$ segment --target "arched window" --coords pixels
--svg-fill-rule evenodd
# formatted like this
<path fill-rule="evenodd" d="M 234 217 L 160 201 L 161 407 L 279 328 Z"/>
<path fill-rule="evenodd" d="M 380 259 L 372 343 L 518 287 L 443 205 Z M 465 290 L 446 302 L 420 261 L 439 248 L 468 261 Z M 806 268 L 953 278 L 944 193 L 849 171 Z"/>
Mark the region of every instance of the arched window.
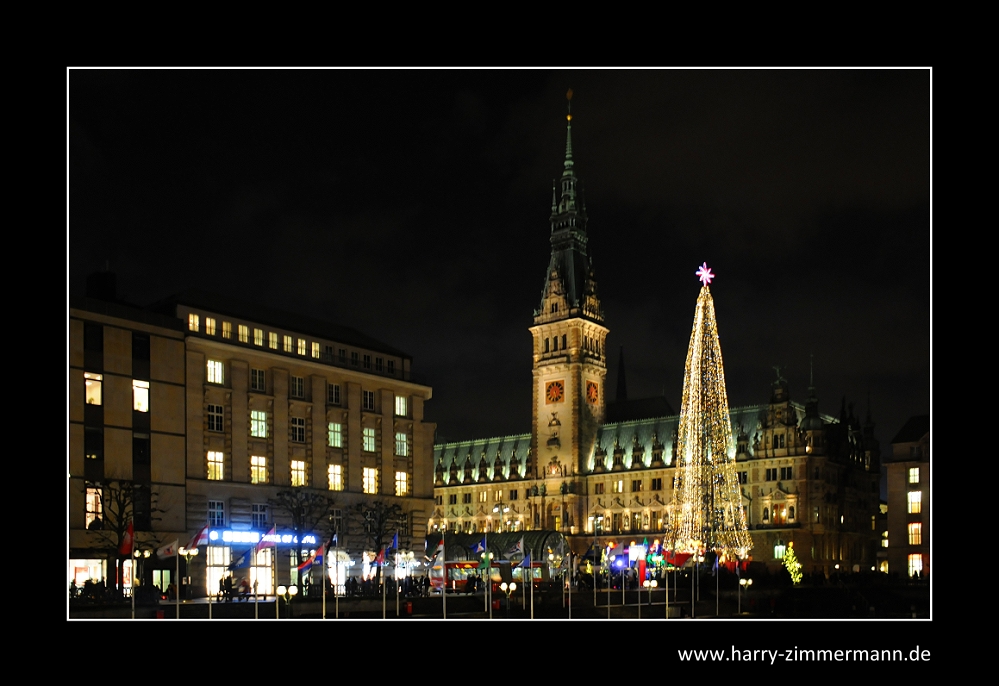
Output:
<path fill-rule="evenodd" d="M 765 507 L 763 513 L 763 521 L 769 521 L 769 508 Z"/>
<path fill-rule="evenodd" d="M 544 353 L 549 353 L 550 341 L 547 337 L 544 342 Z"/>
<path fill-rule="evenodd" d="M 788 511 L 789 515 L 789 520 L 793 521 L 795 518 L 795 510 L 794 506 L 790 506 Z"/>

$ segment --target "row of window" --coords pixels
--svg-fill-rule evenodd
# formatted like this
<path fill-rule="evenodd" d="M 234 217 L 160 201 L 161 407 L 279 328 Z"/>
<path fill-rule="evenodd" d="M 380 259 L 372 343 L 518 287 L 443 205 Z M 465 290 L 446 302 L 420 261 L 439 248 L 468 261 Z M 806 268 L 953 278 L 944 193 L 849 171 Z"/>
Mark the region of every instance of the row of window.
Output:
<path fill-rule="evenodd" d="M 103 383 L 103 375 L 94 373 L 84 373 L 85 385 L 85 402 L 89 405 L 103 405 L 102 387 Z M 133 395 L 133 410 L 145 413 L 149 412 L 149 401 L 150 385 L 149 381 L 134 379 L 132 383 Z"/>
<path fill-rule="evenodd" d="M 339 348 L 335 357 L 333 346 L 327 345 L 323 346 L 317 341 L 309 342 L 305 339 L 275 332 L 267 332 L 267 348 L 301 356 L 310 356 L 315 359 L 338 360 L 343 366 L 347 364 L 347 351 L 343 348 Z M 221 332 L 221 338 L 229 340 L 233 338 L 232 322 L 222 321 L 220 330 L 214 317 L 204 317 L 204 332 L 212 337 Z M 361 355 L 357 352 L 350 352 L 350 362 L 351 366 L 361 366 L 366 369 L 372 369 L 372 357 L 369 353 Z M 373 369 L 377 372 L 395 373 L 395 360 L 386 360 L 381 357 L 375 357 Z M 248 325 L 238 324 L 237 329 L 237 341 L 247 344 L 250 342 L 250 329 Z M 191 312 L 188 317 L 188 326 L 191 331 L 200 332 L 202 324 L 200 315 Z M 265 330 L 254 327 L 253 332 L 253 345 L 264 347 Z"/>
<path fill-rule="evenodd" d="M 222 361 L 208 359 L 207 364 L 207 383 L 225 385 L 224 365 Z M 266 372 L 262 369 L 250 369 L 250 391 L 266 392 Z M 291 375 L 289 386 L 289 397 L 305 399 L 305 377 Z M 339 384 L 327 384 L 327 400 L 330 405 L 341 405 L 341 389 Z M 368 411 L 376 411 L 376 395 L 374 391 L 362 390 L 362 409 Z M 395 400 L 395 416 L 408 417 L 408 397 L 396 395 Z M 88 380 L 88 394 L 90 386 L 90 377 L 99 375 L 84 375 Z M 99 398 L 100 390 L 98 380 L 97 394 Z"/>
<path fill-rule="evenodd" d="M 650 479 L 650 491 L 659 491 L 663 490 L 663 479 L 660 477 Z M 631 481 L 631 492 L 640 492 L 644 490 L 644 481 L 641 479 L 635 479 Z M 612 493 L 624 493 L 624 480 L 611 481 Z M 601 495 L 605 493 L 605 482 L 594 483 L 594 495 Z"/>
<path fill-rule="evenodd" d="M 210 450 L 207 454 L 207 479 L 212 480 L 225 480 L 225 466 L 224 453 Z M 251 484 L 268 484 L 267 458 L 262 456 L 251 456 Z M 346 488 L 342 465 L 328 465 L 328 489 L 332 491 L 342 491 Z M 307 486 L 305 461 L 293 460 L 290 463 L 290 475 L 291 487 Z M 374 468 L 364 468 L 362 475 L 362 488 L 365 493 L 377 495 L 379 487 L 378 470 Z M 406 496 L 409 492 L 408 472 L 398 470 L 395 474 L 395 496 Z"/>

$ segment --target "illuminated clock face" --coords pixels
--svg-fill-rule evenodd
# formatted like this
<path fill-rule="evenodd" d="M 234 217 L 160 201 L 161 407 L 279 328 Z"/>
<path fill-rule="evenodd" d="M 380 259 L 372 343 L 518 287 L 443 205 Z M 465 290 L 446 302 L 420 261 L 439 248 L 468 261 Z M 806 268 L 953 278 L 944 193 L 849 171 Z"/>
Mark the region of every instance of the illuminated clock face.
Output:
<path fill-rule="evenodd" d="M 564 397 L 564 383 L 561 381 L 555 381 L 547 383 L 546 387 L 546 403 L 554 403 L 561 402 Z"/>
<path fill-rule="evenodd" d="M 591 381 L 587 381 L 586 395 L 588 402 L 595 404 L 598 400 L 599 395 L 597 383 Z"/>

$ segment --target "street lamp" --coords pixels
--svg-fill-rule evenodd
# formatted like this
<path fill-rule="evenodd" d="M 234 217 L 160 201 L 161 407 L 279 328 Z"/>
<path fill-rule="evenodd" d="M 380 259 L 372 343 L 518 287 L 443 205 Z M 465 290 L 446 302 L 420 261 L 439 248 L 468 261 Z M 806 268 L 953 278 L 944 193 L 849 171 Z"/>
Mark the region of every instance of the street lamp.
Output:
<path fill-rule="evenodd" d="M 738 606 L 738 611 L 741 615 L 741 592 L 744 587 L 748 591 L 753 582 L 753 580 L 749 578 L 740 578 L 739 583 Z"/>
<path fill-rule="evenodd" d="M 492 513 L 500 515 L 500 533 L 504 532 L 503 527 L 506 519 L 506 515 L 510 512 L 510 506 L 504 505 L 502 501 L 493 506 Z"/>
<path fill-rule="evenodd" d="M 185 577 L 181 579 L 182 584 L 185 588 L 185 599 L 188 599 L 190 592 L 191 579 L 190 566 L 192 557 L 195 557 L 200 553 L 197 547 L 189 549 L 185 547 L 179 547 L 179 554 L 185 557 L 186 562 L 185 573 L 186 571 Z"/>
<path fill-rule="evenodd" d="M 516 590 L 517 586 L 515 582 L 506 583 L 505 581 L 500 584 L 500 588 L 505 594 L 507 599 L 506 606 L 506 615 L 509 619 L 510 597 L 512 593 Z"/>
<path fill-rule="evenodd" d="M 288 618 L 291 618 L 290 605 L 291 599 L 298 594 L 298 587 L 294 585 L 287 587 L 283 585 L 279 585 L 276 591 L 276 596 L 285 600 L 287 607 L 287 614 Z"/>

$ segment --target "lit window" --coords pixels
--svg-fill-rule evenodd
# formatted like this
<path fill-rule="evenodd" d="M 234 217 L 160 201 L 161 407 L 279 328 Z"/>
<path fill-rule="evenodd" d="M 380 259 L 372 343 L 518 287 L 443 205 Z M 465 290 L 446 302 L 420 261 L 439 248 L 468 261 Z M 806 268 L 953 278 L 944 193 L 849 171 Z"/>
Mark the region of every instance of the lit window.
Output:
<path fill-rule="evenodd" d="M 312 357 L 317 359 L 320 358 L 320 344 L 317 342 L 313 342 L 311 346 Z"/>
<path fill-rule="evenodd" d="M 254 328 L 254 344 L 258 346 L 263 346 L 263 330 L 258 328 Z"/>
<path fill-rule="evenodd" d="M 238 325 L 238 338 L 239 342 L 244 343 L 249 343 L 249 327 L 246 325 Z"/>
<path fill-rule="evenodd" d="M 190 331 L 199 331 L 199 315 L 190 312 L 188 325 Z"/>
<path fill-rule="evenodd" d="M 328 465 L 328 482 L 329 490 L 336 491 L 340 491 L 344 490 L 343 479 L 342 465 Z"/>
<path fill-rule="evenodd" d="M 917 522 L 908 523 L 908 540 L 910 545 L 921 545 L 921 523 Z"/>
<path fill-rule="evenodd" d="M 150 386 L 148 381 L 133 380 L 133 410 L 140 412 L 149 412 L 149 388 Z"/>
<path fill-rule="evenodd" d="M 291 417 L 291 438 L 292 442 L 305 443 L 305 418 Z"/>
<path fill-rule="evenodd" d="M 223 432 L 224 409 L 222 405 L 207 404 L 207 430 L 215 432 Z"/>
<path fill-rule="evenodd" d="M 406 496 L 408 493 L 408 474 L 404 471 L 397 471 L 395 474 L 395 496 Z"/>
<path fill-rule="evenodd" d="M 298 339 L 297 353 L 304 356 L 306 353 L 306 343 L 305 339 Z"/>
<path fill-rule="evenodd" d="M 921 491 L 910 491 L 907 495 L 908 513 L 916 514 L 917 513 L 921 513 Z"/>
<path fill-rule="evenodd" d="M 259 369 L 250 369 L 250 388 L 254 391 L 265 392 L 266 388 L 265 379 L 265 370 Z"/>
<path fill-rule="evenodd" d="M 376 437 L 374 428 L 363 428 L 363 443 L 362 447 L 365 452 L 375 452 L 376 448 Z"/>
<path fill-rule="evenodd" d="M 268 347 L 271 349 L 278 349 L 279 345 L 278 340 L 278 334 L 275 332 L 268 332 Z"/>
<path fill-rule="evenodd" d="M 395 415 L 398 416 L 404 417 L 408 416 L 407 411 L 407 397 L 403 396 L 395 396 Z"/>
<path fill-rule="evenodd" d="M 283 335 L 283 351 L 289 353 L 293 352 L 293 340 L 291 336 L 287 335 Z"/>
<path fill-rule="evenodd" d="M 212 336 L 216 335 L 216 321 L 214 318 L 206 317 L 205 320 L 205 333 Z"/>
<path fill-rule="evenodd" d="M 367 494 L 378 494 L 378 473 L 376 468 L 363 468 L 363 491 Z"/>
<path fill-rule="evenodd" d="M 264 529 L 267 525 L 267 504 L 252 504 L 251 508 L 251 520 L 253 528 L 258 529 Z"/>
<path fill-rule="evenodd" d="M 375 393 L 371 391 L 362 391 L 362 409 L 371 411 L 375 410 Z"/>
<path fill-rule="evenodd" d="M 225 339 L 232 339 L 232 326 L 231 322 L 223 321 L 222 324 L 222 337 Z"/>
<path fill-rule="evenodd" d="M 337 384 L 329 384 L 327 388 L 328 388 L 328 403 L 330 404 L 339 405 L 341 402 L 341 397 L 340 386 Z"/>
<path fill-rule="evenodd" d="M 784 559 L 786 552 L 786 545 L 779 541 L 774 545 L 774 559 Z"/>
<path fill-rule="evenodd" d="M 267 473 L 267 459 L 263 456 L 251 456 L 251 483 L 256 484 L 262 484 L 267 483 L 268 476 Z"/>
<path fill-rule="evenodd" d="M 328 425 L 328 446 L 336 448 L 343 448 L 343 443 L 342 424 L 331 422 Z"/>
<path fill-rule="evenodd" d="M 923 565 L 922 556 L 921 554 L 910 554 L 908 557 L 908 575 L 910 578 L 914 577 L 918 572 L 918 576 L 922 576 Z"/>
<path fill-rule="evenodd" d="M 395 435 L 395 454 L 398 456 L 408 456 L 409 452 L 408 435 L 404 432 L 397 432 Z"/>
<path fill-rule="evenodd" d="M 623 484 L 623 480 L 617 480 L 612 482 L 613 489 L 612 489 L 614 493 L 624 493 Z"/>
<path fill-rule="evenodd" d="M 488 492 L 483 490 L 479 492 L 478 497 L 478 501 L 481 503 L 486 503 L 488 498 Z"/>
<path fill-rule="evenodd" d="M 212 527 L 225 527 L 225 518 L 224 501 L 214 500 L 208 500 L 208 524 Z"/>
<path fill-rule="evenodd" d="M 84 373 L 85 383 L 85 400 L 86 404 L 98 405 L 102 404 L 102 374 Z"/>
<path fill-rule="evenodd" d="M 301 460 L 291 460 L 291 485 L 294 487 L 300 487 L 305 485 L 305 462 Z"/>
<path fill-rule="evenodd" d="M 264 411 L 253 410 L 251 413 L 251 436 L 258 438 L 267 438 L 267 413 Z"/>
<path fill-rule="evenodd" d="M 363 357 L 363 366 L 366 370 L 371 368 L 371 356 L 367 354 L 366 353 Z"/>
<path fill-rule="evenodd" d="M 102 513 L 102 502 L 100 489 L 88 487 L 86 490 L 86 515 L 85 526 L 89 529 L 94 521 L 101 519 Z M 103 526 L 102 520 L 99 525 Z"/>
<path fill-rule="evenodd" d="M 920 476 L 920 468 L 914 467 L 908 469 L 908 483 L 913 484 L 918 484 Z"/>
<path fill-rule="evenodd" d="M 207 454 L 207 478 L 210 480 L 224 480 L 224 453 L 217 451 L 209 451 Z"/>
<path fill-rule="evenodd" d="M 207 360 L 207 379 L 208 383 L 220 384 L 224 384 L 224 366 L 223 362 L 215 360 Z"/>
<path fill-rule="evenodd" d="M 290 396 L 294 398 L 304 398 L 304 377 L 291 376 L 290 381 Z"/>

